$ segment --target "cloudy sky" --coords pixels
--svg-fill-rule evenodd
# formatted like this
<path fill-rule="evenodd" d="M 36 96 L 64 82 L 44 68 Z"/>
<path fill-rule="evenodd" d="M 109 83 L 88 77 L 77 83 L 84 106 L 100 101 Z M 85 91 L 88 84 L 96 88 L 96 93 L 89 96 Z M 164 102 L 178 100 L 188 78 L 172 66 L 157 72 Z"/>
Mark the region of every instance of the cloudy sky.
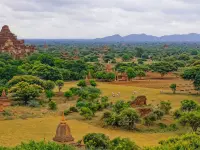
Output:
<path fill-rule="evenodd" d="M 200 33 L 200 0 L 0 0 L 0 27 L 5 24 L 9 25 L 11 30 L 20 37 L 25 38 L 91 38 L 102 37 L 115 34 L 125 35 L 143 33 L 155 35 L 159 36 L 164 35 L 173 34 L 196 33 Z"/>

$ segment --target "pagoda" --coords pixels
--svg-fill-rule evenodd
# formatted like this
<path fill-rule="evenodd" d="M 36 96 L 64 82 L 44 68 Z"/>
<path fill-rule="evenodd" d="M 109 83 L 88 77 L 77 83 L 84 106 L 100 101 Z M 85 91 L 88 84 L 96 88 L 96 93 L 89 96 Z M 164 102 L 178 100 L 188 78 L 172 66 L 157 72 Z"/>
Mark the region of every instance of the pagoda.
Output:
<path fill-rule="evenodd" d="M 74 139 L 71 134 L 71 132 L 69 126 L 65 120 L 64 113 L 63 113 L 61 121 L 57 128 L 55 138 L 54 136 L 53 141 L 58 142 L 64 143 L 67 142 L 73 142 L 74 140 Z"/>
<path fill-rule="evenodd" d="M 0 53 L 9 53 L 13 58 L 18 59 L 22 58 L 28 55 L 29 55 L 35 51 L 35 46 L 30 45 L 30 46 L 24 44 L 24 40 L 18 40 L 16 35 L 11 32 L 9 28 L 9 26 L 5 25 L 4 25 L 1 30 L 0 33 Z"/>
<path fill-rule="evenodd" d="M 3 105 L 0 107 L 6 107 L 11 105 L 11 103 L 6 94 L 5 90 L 3 90 L 0 98 L 0 105 Z"/>

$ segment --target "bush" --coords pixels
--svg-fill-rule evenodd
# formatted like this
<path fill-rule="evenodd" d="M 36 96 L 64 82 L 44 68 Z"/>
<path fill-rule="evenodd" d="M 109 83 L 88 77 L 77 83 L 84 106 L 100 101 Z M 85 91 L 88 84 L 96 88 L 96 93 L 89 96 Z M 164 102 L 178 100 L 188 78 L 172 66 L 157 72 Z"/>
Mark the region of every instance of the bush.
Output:
<path fill-rule="evenodd" d="M 161 120 L 164 115 L 164 112 L 160 110 L 156 110 L 152 113 L 156 115 L 156 120 Z"/>
<path fill-rule="evenodd" d="M 85 80 L 80 80 L 77 85 L 78 86 L 82 87 L 86 87 L 87 85 Z"/>
<path fill-rule="evenodd" d="M 93 150 L 104 150 L 109 149 L 109 141 L 110 141 L 109 137 L 101 133 L 90 133 L 86 135 L 83 138 L 84 144 L 85 142 L 86 149 Z"/>
<path fill-rule="evenodd" d="M 52 110 L 57 110 L 57 106 L 56 102 L 52 101 L 50 101 L 49 104 L 49 109 Z"/>
<path fill-rule="evenodd" d="M 103 119 L 110 118 L 112 114 L 111 112 L 104 112 L 102 119 L 103 117 Z"/>
<path fill-rule="evenodd" d="M 181 117 L 182 113 L 180 110 L 176 110 L 173 115 L 174 117 L 174 119 L 179 119 Z"/>
<path fill-rule="evenodd" d="M 66 116 L 70 114 L 70 110 L 68 109 L 66 110 L 64 110 L 64 115 Z"/>
<path fill-rule="evenodd" d="M 122 138 L 118 137 L 114 139 L 110 142 L 110 148 L 108 149 L 113 150 L 139 150 L 139 147 L 133 142 L 129 139 L 127 138 Z"/>
<path fill-rule="evenodd" d="M 73 106 L 68 109 L 72 112 L 78 112 L 78 109 L 75 107 Z"/>
<path fill-rule="evenodd" d="M 169 112 L 172 107 L 171 108 L 171 104 L 168 100 L 167 102 L 165 101 L 161 101 L 160 104 L 160 108 L 165 114 L 169 114 Z"/>
<path fill-rule="evenodd" d="M 181 110 L 184 111 L 189 111 L 187 112 L 192 111 L 193 111 L 197 109 L 198 108 L 198 104 L 192 100 L 185 100 L 181 101 Z"/>
<path fill-rule="evenodd" d="M 167 127 L 167 125 L 163 123 L 159 123 L 158 126 L 162 129 L 168 128 Z"/>
<path fill-rule="evenodd" d="M 130 105 L 122 100 L 120 100 L 116 102 L 113 106 L 113 111 L 116 111 L 114 112 L 119 113 L 123 110 L 129 107 L 130 107 Z"/>
<path fill-rule="evenodd" d="M 84 117 L 86 117 L 84 118 L 89 120 L 92 119 L 93 115 L 94 115 L 92 111 L 93 110 L 91 110 L 87 107 L 82 107 L 80 110 L 80 115 Z"/>
<path fill-rule="evenodd" d="M 2 116 L 12 116 L 13 115 L 11 111 L 9 110 L 3 110 L 2 114 L 4 115 Z"/>
<path fill-rule="evenodd" d="M 98 86 L 96 85 L 98 84 L 94 81 L 96 80 L 90 80 L 90 85 L 94 87 Z"/>
<path fill-rule="evenodd" d="M 124 128 L 127 129 L 131 130 L 135 128 L 135 123 L 139 121 L 139 116 L 133 108 L 127 108 L 129 109 L 125 109 L 122 111 L 121 112 L 119 116 L 119 120 L 118 122 L 119 126 Z"/>
<path fill-rule="evenodd" d="M 28 106 L 31 107 L 40 107 L 40 103 L 39 102 L 35 100 L 32 100 L 28 102 Z"/>
<path fill-rule="evenodd" d="M 69 145 L 63 144 L 58 144 L 54 142 L 48 142 L 44 141 L 40 142 L 31 141 L 28 143 L 21 143 L 21 145 L 19 145 L 13 148 L 4 148 L 0 147 L 1 150 L 75 150 L 75 147 Z"/>
<path fill-rule="evenodd" d="M 153 113 L 148 114 L 150 115 L 144 117 L 144 125 L 149 126 L 153 125 L 154 121 L 158 120 L 157 119 L 157 115 Z"/>
<path fill-rule="evenodd" d="M 68 101 L 73 95 L 72 91 L 68 90 L 70 91 L 66 91 L 64 94 L 64 95 L 67 99 Z"/>

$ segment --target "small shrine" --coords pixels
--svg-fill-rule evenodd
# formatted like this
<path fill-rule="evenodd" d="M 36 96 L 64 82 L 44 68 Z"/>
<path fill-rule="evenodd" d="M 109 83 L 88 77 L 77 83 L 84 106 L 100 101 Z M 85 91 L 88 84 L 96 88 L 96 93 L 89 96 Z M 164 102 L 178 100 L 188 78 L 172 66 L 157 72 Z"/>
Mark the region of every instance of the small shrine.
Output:
<path fill-rule="evenodd" d="M 11 103 L 6 94 L 5 90 L 3 90 L 0 98 L 0 105 L 3 105 L 1 106 L 0 107 L 6 107 L 11 105 Z"/>
<path fill-rule="evenodd" d="M 71 132 L 69 126 L 66 121 L 64 115 L 64 114 L 63 112 L 62 118 L 60 123 L 57 127 L 56 134 L 54 138 L 53 137 L 53 141 L 58 142 L 64 143 L 69 142 L 73 142 L 74 140 L 74 139 L 71 134 Z"/>
<path fill-rule="evenodd" d="M 109 63 L 107 63 L 106 66 L 106 72 L 112 72 L 112 65 Z"/>

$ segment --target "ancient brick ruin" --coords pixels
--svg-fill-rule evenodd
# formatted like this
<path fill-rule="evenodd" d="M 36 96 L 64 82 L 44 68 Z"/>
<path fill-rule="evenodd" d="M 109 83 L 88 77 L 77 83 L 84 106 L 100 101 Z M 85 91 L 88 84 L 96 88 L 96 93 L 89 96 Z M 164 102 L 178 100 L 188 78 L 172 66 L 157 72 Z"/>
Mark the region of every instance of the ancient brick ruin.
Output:
<path fill-rule="evenodd" d="M 147 105 L 147 100 L 146 96 L 138 96 L 138 98 L 137 96 L 135 100 L 131 102 L 131 106 L 134 107 L 138 107 Z"/>
<path fill-rule="evenodd" d="M 5 90 L 3 90 L 0 98 L 0 105 L 2 105 L 4 107 L 10 106 L 11 104 L 11 102 L 8 98 L 6 94 Z"/>
<path fill-rule="evenodd" d="M 9 53 L 13 58 L 18 59 L 22 58 L 28 55 L 29 55 L 35 51 L 35 47 L 31 45 L 29 46 L 24 44 L 24 40 L 18 40 L 16 35 L 15 35 L 12 33 L 7 25 L 4 25 L 1 30 L 0 33 L 0 53 Z"/>

